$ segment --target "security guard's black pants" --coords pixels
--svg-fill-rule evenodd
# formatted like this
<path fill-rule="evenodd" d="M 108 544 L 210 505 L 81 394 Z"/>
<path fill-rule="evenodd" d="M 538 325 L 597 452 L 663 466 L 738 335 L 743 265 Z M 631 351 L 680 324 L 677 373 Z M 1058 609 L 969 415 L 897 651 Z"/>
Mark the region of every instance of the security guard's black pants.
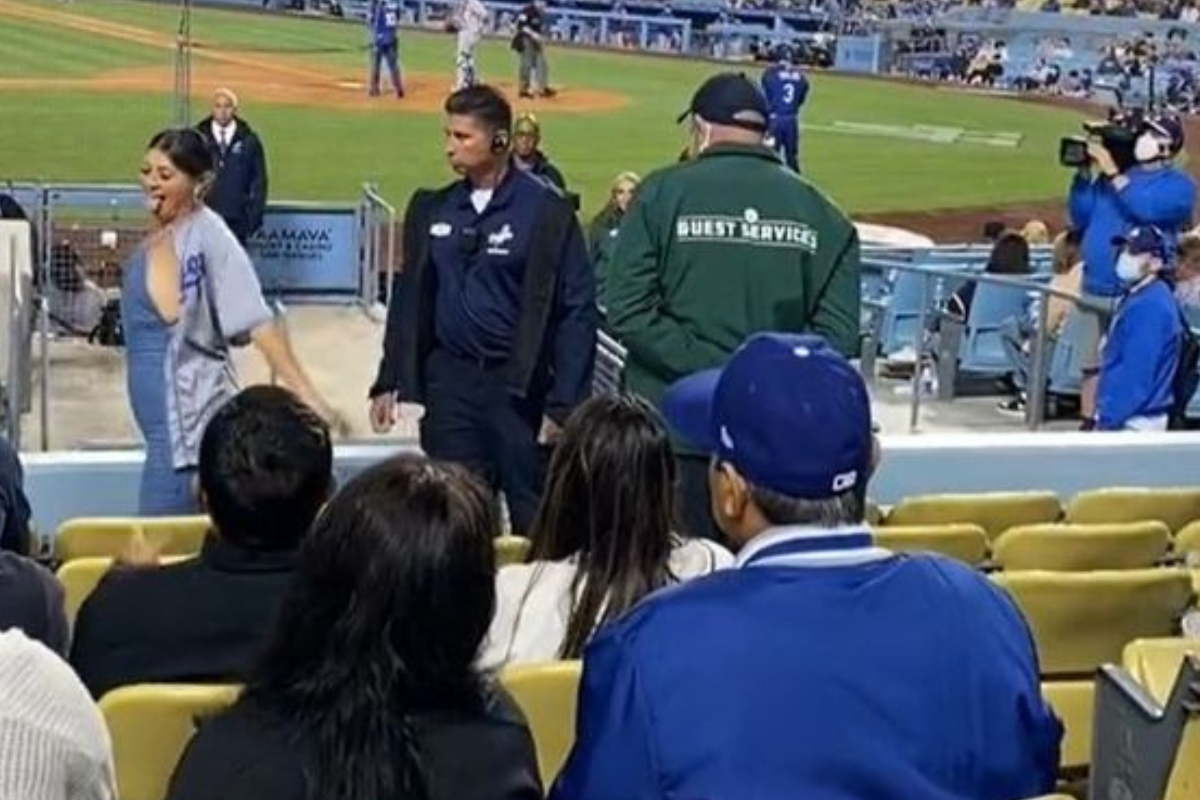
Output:
<path fill-rule="evenodd" d="M 420 425 L 421 447 L 430 457 L 459 463 L 477 474 L 495 490 L 504 493 L 509 509 L 514 534 L 527 534 L 539 502 L 544 481 L 545 449 L 536 443 L 544 411 L 544 401 L 518 398 L 506 391 L 498 373 L 470 360 L 458 357 L 439 348 L 431 353 L 425 362 L 425 414 Z"/>

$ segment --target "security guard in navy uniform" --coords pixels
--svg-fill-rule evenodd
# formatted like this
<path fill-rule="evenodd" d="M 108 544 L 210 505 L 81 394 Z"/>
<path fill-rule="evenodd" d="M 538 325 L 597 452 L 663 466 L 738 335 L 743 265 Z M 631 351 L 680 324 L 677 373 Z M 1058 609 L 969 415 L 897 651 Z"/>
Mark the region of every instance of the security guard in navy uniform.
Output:
<path fill-rule="evenodd" d="M 403 265 L 389 310 L 382 363 L 371 391 L 371 423 L 377 432 L 389 431 L 397 419 L 399 401 L 421 404 L 426 409 L 420 425 L 421 446 L 429 456 L 463 463 L 505 494 L 516 533 L 527 531 L 541 494 L 545 447 L 554 441 L 567 415 L 590 394 L 598 320 L 594 277 L 583 235 L 569 203 L 558 190 L 513 165 L 510 152 L 512 110 L 506 99 L 492 87 L 477 85 L 454 92 L 446 101 L 446 151 L 451 167 L 463 178 L 437 191 L 417 191 L 408 204 L 403 229 Z"/>

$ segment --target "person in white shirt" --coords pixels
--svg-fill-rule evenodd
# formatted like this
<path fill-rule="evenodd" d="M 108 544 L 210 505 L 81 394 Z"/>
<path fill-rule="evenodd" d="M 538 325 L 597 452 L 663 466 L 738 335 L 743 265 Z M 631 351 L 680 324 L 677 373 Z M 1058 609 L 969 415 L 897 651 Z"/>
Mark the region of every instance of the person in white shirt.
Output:
<path fill-rule="evenodd" d="M 489 20 L 489 12 L 482 0 L 462 0 L 456 10 L 453 25 L 457 32 L 455 83 L 453 89 L 457 90 L 474 85 L 479 82 L 474 52 L 476 46 L 481 39 Z"/>
<path fill-rule="evenodd" d="M 95 703 L 70 667 L 50 650 L 15 628 L 0 633 L 0 798 L 7 800 L 113 800 L 117 797 L 109 733 Z"/>
<path fill-rule="evenodd" d="M 646 596 L 659 589 L 733 565 L 733 555 L 714 542 L 679 536 L 675 460 L 669 437 L 655 410 L 639 398 L 601 395 L 584 403 L 566 423 L 550 464 L 545 493 L 530 531 L 532 545 L 528 563 L 503 568 L 497 576 L 496 610 L 481 657 L 481 666 L 490 669 L 512 664 L 580 658 L 586 644 L 601 626 L 617 619 Z"/>

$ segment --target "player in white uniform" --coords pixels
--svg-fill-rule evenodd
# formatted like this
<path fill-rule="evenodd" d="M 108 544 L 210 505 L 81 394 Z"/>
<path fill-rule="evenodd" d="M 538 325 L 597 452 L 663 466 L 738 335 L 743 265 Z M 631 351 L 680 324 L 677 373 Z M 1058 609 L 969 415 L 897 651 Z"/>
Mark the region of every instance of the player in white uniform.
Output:
<path fill-rule="evenodd" d="M 490 14 L 488 9 L 482 0 L 462 0 L 456 11 L 455 25 L 457 29 L 456 69 L 454 89 L 456 90 L 476 84 L 478 80 L 476 69 L 474 51 L 486 28 Z"/>

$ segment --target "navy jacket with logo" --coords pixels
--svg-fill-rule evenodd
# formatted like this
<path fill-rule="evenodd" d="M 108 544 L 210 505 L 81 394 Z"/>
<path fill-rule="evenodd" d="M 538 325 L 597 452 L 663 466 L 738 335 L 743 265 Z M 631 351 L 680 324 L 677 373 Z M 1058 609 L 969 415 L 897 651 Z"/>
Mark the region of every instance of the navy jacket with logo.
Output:
<path fill-rule="evenodd" d="M 424 359 L 437 346 L 469 360 L 495 364 L 513 394 L 545 400 L 547 414 L 559 422 L 590 394 L 598 318 L 594 274 L 580 227 L 567 200 L 546 182 L 515 167 L 510 168 L 481 214 L 473 208 L 470 185 L 462 180 L 435 192 L 417 191 L 406 210 L 403 239 L 404 262 L 393 293 L 379 374 L 370 395 L 396 391 L 404 401 L 424 402 Z"/>
<path fill-rule="evenodd" d="M 244 119 L 236 118 L 237 128 L 230 145 L 224 151 L 213 136 L 211 115 L 196 126 L 207 142 L 217 172 L 215 181 L 206 199 L 207 204 L 223 218 L 239 240 L 243 243 L 262 226 L 268 195 L 268 176 L 264 148 L 258 135 Z"/>

